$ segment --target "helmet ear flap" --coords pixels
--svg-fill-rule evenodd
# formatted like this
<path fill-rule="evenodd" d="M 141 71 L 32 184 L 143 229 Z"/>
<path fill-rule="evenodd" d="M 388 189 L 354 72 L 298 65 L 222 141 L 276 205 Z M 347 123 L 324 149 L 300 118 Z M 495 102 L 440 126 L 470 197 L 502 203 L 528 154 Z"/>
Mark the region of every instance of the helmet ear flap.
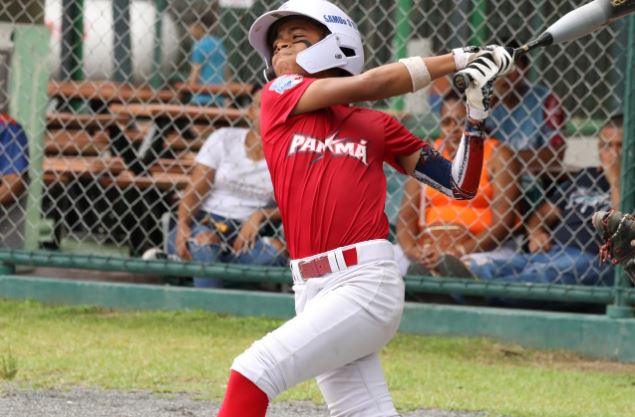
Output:
<path fill-rule="evenodd" d="M 274 80 L 276 77 L 275 71 L 274 71 L 273 67 L 268 67 L 263 70 L 263 75 L 267 83 L 268 82 Z"/>

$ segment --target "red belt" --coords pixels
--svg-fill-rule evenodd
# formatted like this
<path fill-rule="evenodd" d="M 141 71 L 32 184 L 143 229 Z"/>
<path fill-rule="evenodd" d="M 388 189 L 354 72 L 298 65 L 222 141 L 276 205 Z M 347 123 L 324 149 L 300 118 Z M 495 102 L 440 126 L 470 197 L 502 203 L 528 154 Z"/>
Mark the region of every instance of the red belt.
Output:
<path fill-rule="evenodd" d="M 321 277 L 330 273 L 340 271 L 344 269 L 358 264 L 357 251 L 355 247 L 342 251 L 342 254 L 344 259 L 345 265 L 339 265 L 339 270 L 333 271 L 332 269 L 327 255 L 322 256 L 306 261 L 299 263 L 298 267 L 303 278 L 305 279 Z"/>

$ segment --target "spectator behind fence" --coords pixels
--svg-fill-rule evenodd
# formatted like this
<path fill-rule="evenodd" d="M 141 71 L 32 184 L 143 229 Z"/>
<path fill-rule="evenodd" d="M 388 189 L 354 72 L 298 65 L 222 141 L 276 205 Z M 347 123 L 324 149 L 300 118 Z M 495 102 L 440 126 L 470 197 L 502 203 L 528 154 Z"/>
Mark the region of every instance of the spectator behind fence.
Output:
<path fill-rule="evenodd" d="M 195 41 L 192 48 L 191 55 L 191 68 L 188 82 L 193 85 L 205 85 L 222 84 L 229 78 L 227 62 L 227 54 L 221 39 L 214 36 L 214 29 L 216 25 L 216 14 L 211 12 L 205 14 L 199 19 L 189 26 L 189 31 Z M 191 104 L 202 105 L 211 105 L 222 106 L 225 99 L 221 96 L 206 94 L 193 94 L 191 100 Z"/>
<path fill-rule="evenodd" d="M 22 248 L 24 231 L 25 202 L 29 159 L 27 138 L 21 125 L 6 114 L 0 113 L 0 243 L 1 247 Z"/>
<path fill-rule="evenodd" d="M 279 213 L 273 202 L 272 184 L 262 149 L 259 125 L 260 101 L 261 92 L 257 91 L 248 110 L 248 116 L 251 125 L 250 129 L 233 127 L 219 129 L 209 137 L 197 155 L 190 182 L 179 205 L 177 226 L 170 233 L 168 244 L 168 254 L 206 263 L 219 262 L 231 262 L 256 265 L 285 265 L 288 259 L 282 255 L 284 247 L 280 240 L 259 235 L 261 230 L 269 220 L 279 219 Z M 222 280 L 195 276 L 194 285 L 198 287 L 222 287 Z"/>
<path fill-rule="evenodd" d="M 623 117 L 619 115 L 612 118 L 599 131 L 598 148 L 600 167 L 585 168 L 572 175 L 570 180 L 559 183 L 548 197 L 529 218 L 527 226 L 529 242 L 529 253 L 519 253 L 505 260 L 490 260 L 486 262 L 471 261 L 468 266 L 472 274 L 480 279 L 488 281 L 546 283 L 597 285 L 610 285 L 613 280 L 613 268 L 606 264 L 601 264 L 598 257 L 599 239 L 592 224 L 592 214 L 597 211 L 618 207 L 620 196 L 620 154 L 624 132 L 623 125 Z M 464 275 L 469 277 L 470 271 L 465 269 Z"/>
<path fill-rule="evenodd" d="M 563 132 L 566 118 L 558 97 L 546 87 L 526 80 L 530 68 L 528 55 L 522 55 L 516 62 L 515 68 L 507 76 L 496 79 L 494 100 L 499 103 L 493 107 L 492 116 L 485 122 L 490 135 L 504 142 L 517 152 L 524 170 L 531 174 L 523 176 L 523 191 L 526 211 L 530 211 L 543 198 L 545 190 L 553 183 L 553 179 L 561 170 L 566 145 Z M 501 43 L 514 48 L 519 44 L 513 40 Z"/>
<path fill-rule="evenodd" d="M 487 138 L 484 143 L 484 168 L 481 173 L 479 189 L 475 198 L 471 200 L 453 200 L 433 188 L 424 185 L 413 179 L 408 179 L 404 188 L 404 195 L 397 222 L 398 255 L 401 249 L 406 256 L 397 256 L 403 273 L 423 275 L 436 274 L 439 260 L 444 254 L 459 256 L 475 252 L 492 251 L 491 256 L 495 254 L 508 255 L 517 249 L 506 244 L 499 250 L 501 243 L 510 242 L 509 237 L 517 218 L 514 206 L 519 194 L 517 183 L 519 164 L 511 150 L 496 139 Z M 464 104 L 454 90 L 448 90 L 443 97 L 441 108 L 441 135 L 433 144 L 447 158 L 453 158 L 459 145 L 463 132 L 462 128 L 467 117 Z"/>

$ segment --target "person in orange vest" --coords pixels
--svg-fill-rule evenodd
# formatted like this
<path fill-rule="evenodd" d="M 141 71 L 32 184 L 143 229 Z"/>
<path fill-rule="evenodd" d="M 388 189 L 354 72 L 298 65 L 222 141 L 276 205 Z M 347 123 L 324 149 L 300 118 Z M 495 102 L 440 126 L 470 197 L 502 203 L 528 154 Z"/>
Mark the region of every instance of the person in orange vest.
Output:
<path fill-rule="evenodd" d="M 510 236 L 517 223 L 516 204 L 519 198 L 518 180 L 520 173 L 520 165 L 512 150 L 496 139 L 489 137 L 484 142 L 484 158 L 479 187 L 475 198 L 471 200 L 453 200 L 433 188 L 409 178 L 404 186 L 404 194 L 397 222 L 398 259 L 403 273 L 425 275 L 443 274 L 444 255 L 451 255 L 457 258 L 478 252 L 480 256 L 503 256 L 508 252 L 516 252 Z M 455 91 L 450 89 L 444 94 L 441 109 L 441 135 L 433 144 L 445 158 L 453 158 L 462 136 L 462 126 L 466 117 L 465 107 Z"/>

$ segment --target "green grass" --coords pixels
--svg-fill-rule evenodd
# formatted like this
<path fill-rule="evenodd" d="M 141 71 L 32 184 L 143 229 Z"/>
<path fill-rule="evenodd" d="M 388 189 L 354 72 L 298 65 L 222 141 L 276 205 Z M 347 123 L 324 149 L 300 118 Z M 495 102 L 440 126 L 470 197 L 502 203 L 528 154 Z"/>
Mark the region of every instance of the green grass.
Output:
<path fill-rule="evenodd" d="M 12 357 L 17 370 L 12 383 L 25 388 L 66 388 L 79 385 L 124 390 L 151 390 L 155 392 L 189 392 L 201 398 L 221 399 L 232 359 L 254 341 L 282 323 L 277 320 L 231 317 L 202 312 L 153 312 L 119 311 L 91 307 L 61 306 L 54 307 L 32 302 L 0 301 L 0 356 Z M 635 365 L 585 360 L 570 354 L 554 352 L 541 352 L 481 339 L 428 337 L 399 334 L 382 352 L 382 359 L 393 397 L 399 409 L 405 411 L 420 408 L 430 408 L 487 411 L 490 416 L 555 417 L 624 417 L 633 415 L 635 407 Z M 321 403 L 320 393 L 311 380 L 280 396 L 280 400 L 310 400 Z"/>

